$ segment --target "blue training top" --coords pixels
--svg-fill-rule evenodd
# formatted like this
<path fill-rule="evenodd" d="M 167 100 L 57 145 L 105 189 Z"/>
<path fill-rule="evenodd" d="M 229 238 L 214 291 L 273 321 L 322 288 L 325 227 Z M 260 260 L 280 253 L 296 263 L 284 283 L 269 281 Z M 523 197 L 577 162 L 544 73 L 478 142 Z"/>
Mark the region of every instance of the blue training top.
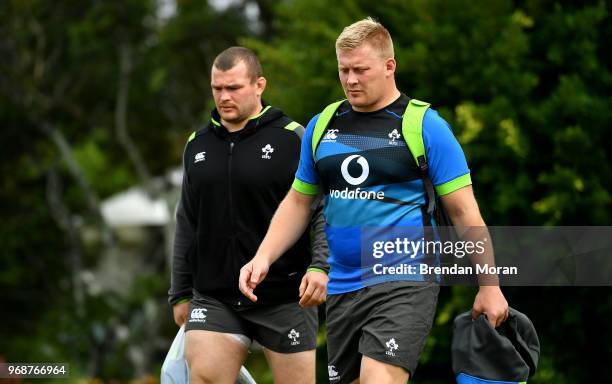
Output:
<path fill-rule="evenodd" d="M 410 274 L 404 269 L 411 265 L 416 266 L 422 262 L 423 254 L 415 249 L 412 253 L 400 239 L 409 238 L 415 240 L 423 237 L 424 213 L 426 194 L 419 170 L 402 136 L 401 123 L 409 98 L 403 94 L 389 106 L 373 112 L 356 112 L 347 101 L 342 104 L 324 132 L 316 150 L 315 160 L 312 155 L 312 135 L 319 114 L 309 121 L 301 147 L 301 156 L 293 188 L 302 193 L 316 194 L 321 186 L 325 197 L 326 233 L 330 251 L 328 262 L 331 268 L 329 276 L 328 294 L 336 294 L 348 292 L 385 281 L 400 280 L 424 281 L 425 277 L 413 269 Z M 439 195 L 448 194 L 471 183 L 468 166 L 463 152 L 446 121 L 434 110 L 428 108 L 423 121 L 423 136 L 430 177 Z M 385 242 L 394 242 L 394 251 L 390 253 L 380 245 Z M 402 266 L 404 273 L 390 273 L 388 268 Z"/>

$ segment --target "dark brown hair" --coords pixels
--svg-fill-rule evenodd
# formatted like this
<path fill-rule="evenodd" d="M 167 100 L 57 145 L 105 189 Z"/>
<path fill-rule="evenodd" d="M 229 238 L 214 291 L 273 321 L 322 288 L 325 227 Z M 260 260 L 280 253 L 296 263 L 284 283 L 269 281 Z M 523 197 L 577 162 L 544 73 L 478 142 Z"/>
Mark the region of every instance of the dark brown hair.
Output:
<path fill-rule="evenodd" d="M 226 71 L 232 68 L 241 61 L 244 62 L 247 69 L 247 72 L 253 82 L 263 75 L 262 67 L 255 53 L 251 50 L 247 48 L 238 46 L 234 46 L 223 51 L 214 59 L 213 66 L 222 71 Z"/>

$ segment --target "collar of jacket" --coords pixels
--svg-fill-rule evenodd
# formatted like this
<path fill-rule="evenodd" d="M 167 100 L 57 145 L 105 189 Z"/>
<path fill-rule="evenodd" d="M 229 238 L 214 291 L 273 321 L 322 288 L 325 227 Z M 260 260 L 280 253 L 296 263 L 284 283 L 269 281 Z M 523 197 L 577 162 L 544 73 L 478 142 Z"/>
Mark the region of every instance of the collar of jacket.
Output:
<path fill-rule="evenodd" d="M 262 101 L 262 110 L 257 115 L 250 117 L 246 125 L 241 130 L 234 132 L 230 132 L 222 125 L 220 116 L 216 108 L 211 112 L 210 128 L 221 138 L 228 141 L 238 141 L 264 127 L 270 123 L 283 117 L 284 113 L 280 110 L 273 107 L 263 100 Z"/>

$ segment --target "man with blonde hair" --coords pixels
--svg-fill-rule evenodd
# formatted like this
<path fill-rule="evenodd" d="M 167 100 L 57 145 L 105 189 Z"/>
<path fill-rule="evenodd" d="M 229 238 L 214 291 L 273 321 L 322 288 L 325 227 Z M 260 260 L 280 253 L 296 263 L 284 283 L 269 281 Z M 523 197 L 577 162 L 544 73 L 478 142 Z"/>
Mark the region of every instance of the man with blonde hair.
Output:
<path fill-rule="evenodd" d="M 472 191 L 470 175 L 464 155 L 448 124 L 427 104 L 410 98 L 397 89 L 394 76 L 396 67 L 391 36 L 381 24 L 369 18 L 346 27 L 336 41 L 339 76 L 347 100 L 330 105 L 309 122 L 302 145 L 300 163 L 292 188 L 275 213 L 267 234 L 254 258 L 242 268 L 239 282 L 242 292 L 253 300 L 257 299 L 254 290 L 265 277 L 271 264 L 298 238 L 306 226 L 309 206 L 320 188 L 325 195 L 326 234 L 330 250 L 327 313 L 329 383 L 405 383 L 413 374 L 433 321 L 439 288 L 436 278 L 410 269 L 429 261 L 427 252 L 406 253 L 399 234 L 415 243 L 430 236 L 433 228 L 439 229 L 432 208 L 438 196 L 456 228 L 485 227 Z M 494 277 L 487 282 L 479 276 L 480 288 L 473 305 L 473 316 L 485 314 L 493 326 L 499 326 L 507 317 L 508 305 Z M 414 153 L 403 125 L 419 126 L 422 155 Z M 420 116 L 419 124 L 414 124 L 414 116 Z"/>

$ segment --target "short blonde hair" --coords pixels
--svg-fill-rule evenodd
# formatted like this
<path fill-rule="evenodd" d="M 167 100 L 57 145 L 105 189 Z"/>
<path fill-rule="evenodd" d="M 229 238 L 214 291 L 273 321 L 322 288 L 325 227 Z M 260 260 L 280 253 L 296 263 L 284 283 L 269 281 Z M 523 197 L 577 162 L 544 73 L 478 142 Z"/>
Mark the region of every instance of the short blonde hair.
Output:
<path fill-rule="evenodd" d="M 339 36 L 336 41 L 336 52 L 343 51 L 349 51 L 359 47 L 365 42 L 369 43 L 374 48 L 379 51 L 382 58 L 394 58 L 394 54 L 393 43 L 389 32 L 384 26 L 369 16 L 368 18 L 358 21 L 346 27 Z"/>

